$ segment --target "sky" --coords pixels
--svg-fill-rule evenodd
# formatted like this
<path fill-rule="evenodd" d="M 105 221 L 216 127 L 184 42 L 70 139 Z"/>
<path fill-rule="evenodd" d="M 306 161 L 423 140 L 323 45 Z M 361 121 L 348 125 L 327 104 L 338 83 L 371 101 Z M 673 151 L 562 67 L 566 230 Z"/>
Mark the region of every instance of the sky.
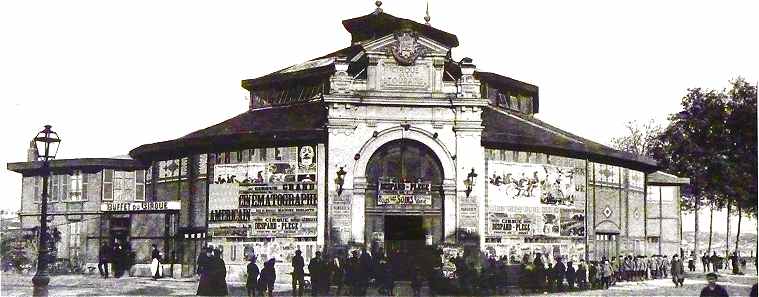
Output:
<path fill-rule="evenodd" d="M 340 21 L 373 12 L 374 0 L 318 1 L 0 1 L 0 123 L 3 127 L 0 163 L 25 161 L 28 142 L 46 124 L 51 124 L 63 139 L 58 158 L 109 157 L 126 154 L 139 145 L 173 139 L 232 117 L 247 110 L 247 94 L 240 86 L 240 80 L 254 78 L 350 45 L 350 38 Z M 668 115 L 680 111 L 680 100 L 689 87 L 724 89 L 730 80 L 741 75 L 751 82 L 759 82 L 759 44 L 756 37 L 758 1 L 428 1 L 432 26 L 457 35 L 461 45 L 453 50 L 453 59 L 471 57 L 479 70 L 497 73 L 540 86 L 540 119 L 586 138 L 608 144 L 611 137 L 625 135 L 625 122 L 654 120 L 665 125 Z M 21 176 L 9 171 L 0 168 L 0 209 L 18 209 Z M 426 0 L 385 0 L 382 9 L 391 15 L 423 22 Z"/>

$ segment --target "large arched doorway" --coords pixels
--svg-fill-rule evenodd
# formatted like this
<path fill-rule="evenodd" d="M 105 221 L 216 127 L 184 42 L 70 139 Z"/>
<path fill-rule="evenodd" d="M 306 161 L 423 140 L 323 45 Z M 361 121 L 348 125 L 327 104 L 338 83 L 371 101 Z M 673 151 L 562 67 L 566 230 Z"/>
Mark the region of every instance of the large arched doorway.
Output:
<path fill-rule="evenodd" d="M 443 198 L 441 194 L 441 185 L 444 179 L 442 166 L 438 158 L 430 148 L 420 142 L 407 139 L 400 139 L 383 144 L 370 158 L 366 166 L 365 217 L 365 242 L 371 243 L 371 249 L 377 250 L 382 246 L 389 256 L 400 253 L 409 256 L 443 240 Z"/>

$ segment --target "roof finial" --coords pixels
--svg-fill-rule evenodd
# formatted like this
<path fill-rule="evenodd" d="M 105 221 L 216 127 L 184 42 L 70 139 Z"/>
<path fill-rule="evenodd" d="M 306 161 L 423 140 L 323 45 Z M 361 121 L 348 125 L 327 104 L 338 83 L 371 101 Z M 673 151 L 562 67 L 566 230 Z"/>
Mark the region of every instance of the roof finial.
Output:
<path fill-rule="evenodd" d="M 384 11 L 381 9 L 382 1 L 377 0 L 376 2 L 375 0 L 375 4 L 377 8 L 376 9 L 374 13 L 377 14 L 381 13 Z"/>
<path fill-rule="evenodd" d="M 425 22 L 426 20 L 426 25 L 430 25 L 429 21 L 430 23 L 431 18 L 429 14 L 429 1 L 427 1 L 426 4 L 426 14 L 424 18 Z"/>

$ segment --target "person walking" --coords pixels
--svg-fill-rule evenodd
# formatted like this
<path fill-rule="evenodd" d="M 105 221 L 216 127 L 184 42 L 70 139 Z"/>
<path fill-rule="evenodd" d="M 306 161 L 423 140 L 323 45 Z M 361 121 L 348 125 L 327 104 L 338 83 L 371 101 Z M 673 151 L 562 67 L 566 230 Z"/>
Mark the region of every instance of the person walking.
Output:
<path fill-rule="evenodd" d="M 727 297 L 729 296 L 726 290 L 721 286 L 716 283 L 718 276 L 716 273 L 712 272 L 707 274 L 707 278 L 708 284 L 702 289 L 700 293 L 700 297 Z"/>
<path fill-rule="evenodd" d="M 709 258 L 708 253 L 705 252 L 701 258 L 702 265 L 703 269 L 703 272 L 705 272 L 709 271 Z"/>
<path fill-rule="evenodd" d="M 102 278 L 108 278 L 109 274 L 108 268 L 111 257 L 112 248 L 108 244 L 107 242 L 103 242 L 100 248 L 98 258 L 98 269 Z"/>
<path fill-rule="evenodd" d="M 259 267 L 257 266 L 256 261 L 257 257 L 254 255 L 250 255 L 250 261 L 247 266 L 246 288 L 249 297 L 256 297 L 256 289 L 258 286 L 258 277 L 260 273 Z"/>
<path fill-rule="evenodd" d="M 268 297 L 272 297 L 273 295 L 274 284 L 276 280 L 276 272 L 274 268 L 275 263 L 275 259 L 271 258 L 266 262 L 264 263 L 264 267 L 261 271 L 260 276 L 258 282 L 258 288 L 261 296 L 265 296 L 268 291 Z"/>
<path fill-rule="evenodd" d="M 302 296 L 303 292 L 304 278 L 304 260 L 301 254 L 302 252 L 296 249 L 295 254 L 291 260 L 291 264 L 293 268 L 292 277 L 292 291 L 293 296 Z"/>
<path fill-rule="evenodd" d="M 740 268 L 740 258 L 738 255 L 737 251 L 735 252 L 733 252 L 732 257 L 731 255 L 730 259 L 732 266 L 732 273 L 738 275 L 738 274 L 742 274 Z"/>
<path fill-rule="evenodd" d="M 676 286 L 682 287 L 684 282 L 685 275 L 685 271 L 683 263 L 679 258 L 679 254 L 674 254 L 671 263 L 671 267 L 670 271 L 672 276 L 672 279 Z"/>
<path fill-rule="evenodd" d="M 420 268 L 418 265 L 414 265 L 414 269 L 411 271 L 410 276 L 411 285 L 414 297 L 417 297 L 421 296 L 422 278 L 421 273 L 422 273 Z"/>
<path fill-rule="evenodd" d="M 718 265 L 720 260 L 716 253 L 716 251 L 714 251 L 712 256 L 710 258 L 710 262 L 712 266 L 712 272 L 718 272 Z"/>
<path fill-rule="evenodd" d="M 310 276 L 312 286 L 311 292 L 312 296 L 319 296 L 319 292 L 324 292 L 324 264 L 321 255 L 321 251 L 316 251 L 314 257 L 309 261 L 308 268 Z"/>
<path fill-rule="evenodd" d="M 151 259 L 151 270 L 152 278 L 154 281 L 163 276 L 162 265 L 162 261 L 160 252 L 159 252 L 156 244 L 152 244 Z"/>

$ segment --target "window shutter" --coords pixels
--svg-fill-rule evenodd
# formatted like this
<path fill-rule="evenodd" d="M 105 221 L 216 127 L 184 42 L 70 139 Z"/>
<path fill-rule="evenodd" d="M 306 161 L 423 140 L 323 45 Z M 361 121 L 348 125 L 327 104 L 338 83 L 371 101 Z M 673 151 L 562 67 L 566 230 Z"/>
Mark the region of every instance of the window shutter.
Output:
<path fill-rule="evenodd" d="M 143 170 L 138 170 L 134 173 L 136 174 L 135 179 L 135 201 L 145 201 L 145 171 Z"/>
<path fill-rule="evenodd" d="M 68 201 L 69 195 L 68 196 L 69 183 L 70 179 L 68 174 L 65 174 L 60 176 L 60 187 L 61 191 L 60 192 L 60 200 L 63 201 Z"/>
<path fill-rule="evenodd" d="M 60 176 L 50 174 L 49 181 L 50 184 L 48 194 L 49 192 L 49 197 L 48 197 L 50 202 L 58 202 L 59 182 L 58 177 Z"/>
<path fill-rule="evenodd" d="M 105 169 L 107 170 L 103 170 L 103 178 L 102 199 L 104 201 L 113 201 L 113 170 L 109 169 Z"/>
<path fill-rule="evenodd" d="M 33 176 L 33 182 L 32 180 L 34 189 L 33 192 L 33 201 L 36 202 L 40 202 L 41 200 L 41 188 L 42 178 L 38 176 Z"/>
<path fill-rule="evenodd" d="M 81 189 L 81 200 L 83 201 L 87 201 L 88 197 L 87 196 L 87 186 L 88 178 L 89 174 L 85 173 L 82 173 L 81 176 L 82 180 Z"/>

